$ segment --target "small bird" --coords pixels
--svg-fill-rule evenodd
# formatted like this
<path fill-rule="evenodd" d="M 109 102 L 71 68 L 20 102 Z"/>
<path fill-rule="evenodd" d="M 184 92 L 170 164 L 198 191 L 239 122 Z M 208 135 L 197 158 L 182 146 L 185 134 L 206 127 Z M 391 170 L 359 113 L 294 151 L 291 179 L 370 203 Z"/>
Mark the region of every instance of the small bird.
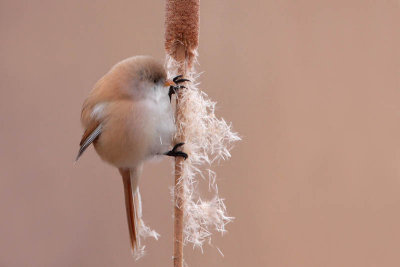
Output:
<path fill-rule="evenodd" d="M 96 83 L 82 107 L 81 121 L 85 130 L 80 143 L 80 148 L 76 160 L 80 157 L 89 145 L 93 143 L 95 149 L 101 159 L 118 168 L 123 180 L 126 209 L 132 252 L 139 247 L 138 226 L 140 219 L 140 198 L 138 190 L 138 183 L 144 162 L 159 155 L 188 158 L 187 154 L 179 150 L 183 143 L 176 144 L 171 150 L 174 135 L 176 130 L 173 110 L 171 104 L 171 97 L 178 89 L 185 88 L 181 83 L 189 81 L 180 75 L 171 80 L 167 80 L 167 75 L 164 66 L 150 56 L 135 56 L 124 60 L 118 63 Z"/>

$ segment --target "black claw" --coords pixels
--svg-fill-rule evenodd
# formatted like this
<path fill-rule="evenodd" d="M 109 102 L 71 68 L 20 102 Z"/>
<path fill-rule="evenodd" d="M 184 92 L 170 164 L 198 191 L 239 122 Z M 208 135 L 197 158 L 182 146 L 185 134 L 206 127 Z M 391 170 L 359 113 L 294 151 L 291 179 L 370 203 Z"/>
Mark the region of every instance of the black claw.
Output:
<path fill-rule="evenodd" d="M 179 75 L 175 77 L 174 76 L 173 81 L 176 85 L 174 86 L 170 86 L 169 90 L 168 95 L 170 99 L 170 103 L 171 101 L 172 95 L 176 93 L 179 89 L 186 88 L 185 86 L 178 84 L 185 82 L 190 82 L 190 80 L 182 78 L 183 76 L 184 75 Z"/>
<path fill-rule="evenodd" d="M 179 143 L 175 145 L 171 151 L 165 153 L 164 155 L 176 157 L 182 157 L 186 160 L 188 157 L 189 156 L 185 153 L 181 151 L 176 151 L 176 149 L 184 145 L 184 143 Z"/>
<path fill-rule="evenodd" d="M 186 79 L 182 79 L 183 75 L 179 75 L 173 78 L 173 82 L 177 84 L 184 82 L 190 82 L 190 80 Z"/>
<path fill-rule="evenodd" d="M 184 82 L 190 82 L 190 80 L 186 79 L 181 79 L 174 81 L 177 85 L 178 84 Z"/>
<path fill-rule="evenodd" d="M 183 75 L 179 75 L 173 78 L 173 82 L 175 82 L 175 84 L 177 80 L 183 77 Z"/>
<path fill-rule="evenodd" d="M 186 143 L 181 142 L 177 144 L 173 147 L 173 151 L 176 151 L 176 149 L 184 145 Z"/>
<path fill-rule="evenodd" d="M 179 86 L 170 86 L 168 94 L 169 98 L 170 98 L 170 103 L 171 101 L 172 95 L 176 93 L 179 89 L 186 88 L 185 86 L 181 85 Z"/>
<path fill-rule="evenodd" d="M 175 157 L 180 157 L 184 158 L 185 161 L 188 157 L 188 155 L 184 152 L 178 152 L 180 151 L 176 152 L 172 155 Z"/>

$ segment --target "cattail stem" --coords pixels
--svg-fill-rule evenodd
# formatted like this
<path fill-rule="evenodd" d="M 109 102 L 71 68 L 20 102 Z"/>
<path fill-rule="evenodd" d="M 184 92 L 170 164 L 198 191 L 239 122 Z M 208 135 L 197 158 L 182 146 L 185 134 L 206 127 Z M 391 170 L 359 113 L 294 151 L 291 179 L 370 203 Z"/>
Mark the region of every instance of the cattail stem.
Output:
<path fill-rule="evenodd" d="M 165 46 L 166 52 L 177 64 L 177 72 L 185 77 L 189 74 L 192 69 L 196 52 L 198 45 L 199 23 L 199 0 L 166 0 L 165 40 Z M 182 181 L 183 168 L 184 160 L 180 157 L 175 158 L 175 176 L 174 199 L 175 206 L 174 209 L 174 255 L 173 257 L 174 267 L 183 267 L 183 239 L 184 217 L 185 208 L 184 185 Z M 178 92 L 176 99 L 176 125 L 180 124 L 179 118 L 184 119 L 185 115 L 182 110 L 179 104 L 182 95 Z M 175 139 L 180 142 L 185 142 L 185 129 L 179 128 Z"/>
<path fill-rule="evenodd" d="M 177 158 L 175 162 L 175 177 L 174 200 L 175 204 L 174 211 L 174 244 L 173 259 L 174 267 L 183 267 L 183 229 L 184 207 L 183 188 L 182 186 L 179 186 L 180 178 L 182 170 L 182 158 Z"/>
<path fill-rule="evenodd" d="M 174 201 L 175 204 L 174 209 L 174 248 L 173 255 L 174 267 L 183 267 L 183 232 L 184 204 L 184 187 L 181 181 L 182 170 L 184 162 L 182 157 L 175 157 L 175 168 Z M 177 59 L 181 59 L 177 62 L 180 62 L 178 69 L 178 73 L 186 74 L 185 65 L 185 50 L 183 46 L 180 46 L 177 50 Z M 176 99 L 176 118 L 183 114 L 179 104 L 180 94 L 178 91 Z M 181 142 L 185 142 L 185 138 L 183 133 L 180 133 L 180 136 L 175 137 Z"/>

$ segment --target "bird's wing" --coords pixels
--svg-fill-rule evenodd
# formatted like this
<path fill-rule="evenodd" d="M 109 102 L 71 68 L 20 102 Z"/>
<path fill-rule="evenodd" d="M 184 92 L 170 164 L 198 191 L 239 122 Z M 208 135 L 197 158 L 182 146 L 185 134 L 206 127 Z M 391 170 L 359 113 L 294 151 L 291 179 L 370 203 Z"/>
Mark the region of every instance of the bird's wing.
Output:
<path fill-rule="evenodd" d="M 90 144 L 92 143 L 98 138 L 102 131 L 102 125 L 101 123 L 97 121 L 92 121 L 89 126 L 85 131 L 80 142 L 80 147 L 76 160 L 76 162 Z"/>

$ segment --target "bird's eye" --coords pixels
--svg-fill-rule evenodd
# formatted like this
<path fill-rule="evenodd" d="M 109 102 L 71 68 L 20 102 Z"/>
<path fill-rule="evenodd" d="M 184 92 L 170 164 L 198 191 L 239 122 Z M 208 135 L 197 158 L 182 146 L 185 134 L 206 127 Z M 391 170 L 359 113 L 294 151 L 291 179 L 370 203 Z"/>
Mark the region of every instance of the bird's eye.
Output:
<path fill-rule="evenodd" d="M 154 79 L 153 82 L 156 83 L 159 81 L 156 79 Z"/>

